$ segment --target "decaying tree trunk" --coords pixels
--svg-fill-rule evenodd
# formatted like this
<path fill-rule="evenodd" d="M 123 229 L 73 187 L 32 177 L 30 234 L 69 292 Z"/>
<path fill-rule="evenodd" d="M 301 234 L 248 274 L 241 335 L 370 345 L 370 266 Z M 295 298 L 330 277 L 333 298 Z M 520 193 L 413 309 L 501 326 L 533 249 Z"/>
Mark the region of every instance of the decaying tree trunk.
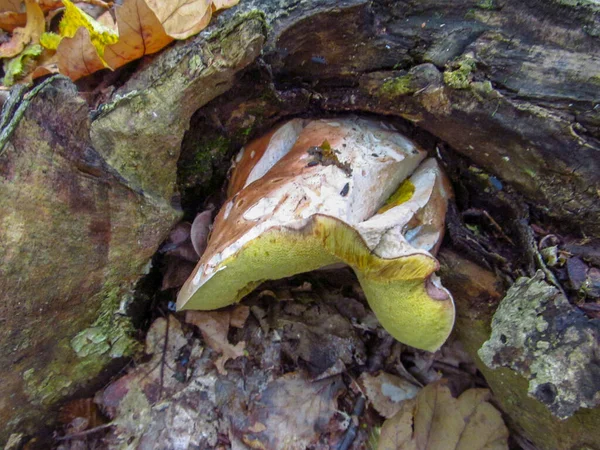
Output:
<path fill-rule="evenodd" d="M 1 142 L 0 229 L 0 316 L 3 324 L 0 333 L 0 442 L 4 443 L 13 430 L 28 433 L 38 430 L 47 420 L 53 421 L 59 401 L 85 388 L 101 385 L 109 373 L 102 370 L 119 365 L 139 347 L 128 311 L 135 282 L 150 269 L 152 255 L 181 216 L 176 186 L 176 166 L 183 134 L 194 111 L 233 85 L 233 74 L 257 58 L 264 38 L 262 21 L 250 20 L 237 23 L 217 39 L 199 39 L 174 48 L 127 86 L 131 88 L 92 112 L 78 95 L 76 87 L 65 77 L 53 77 L 27 93 L 15 88 L 3 109 Z"/>
<path fill-rule="evenodd" d="M 89 113 L 71 83 L 61 78 L 50 81 L 4 112 L 1 197 L 2 305 L 0 420 L 6 423 L 0 441 L 14 430 L 31 430 L 35 419 L 50 417 L 50 409 L 61 398 L 76 391 L 107 365 L 118 338 L 97 337 L 98 317 L 110 317 L 180 213 L 169 204 L 179 189 L 185 209 L 196 209 L 194 202 L 220 189 L 231 154 L 247 141 L 284 117 L 363 113 L 385 115 L 441 159 L 454 183 L 458 207 L 449 215 L 449 249 L 442 251 L 443 279 L 458 301 L 457 334 L 474 357 L 490 333 L 490 318 L 515 275 L 533 276 L 537 268 L 544 268 L 528 225 L 531 218 L 566 233 L 591 237 L 600 235 L 600 6 L 596 1 L 475 0 L 429 1 L 304 0 L 300 1 L 243 0 L 237 7 L 223 14 L 199 37 L 167 50 L 141 68 L 112 95 L 112 101 Z M 515 431 L 542 448 L 575 448 L 600 442 L 599 409 L 581 409 L 565 421 L 554 417 L 548 407 L 527 395 L 527 380 L 508 368 L 491 370 L 480 361 L 480 367 Z M 458 211 L 463 207 L 490 212 L 508 243 L 501 256 L 465 228 Z M 114 297 L 108 311 L 101 306 L 108 295 Z M 101 350 L 87 346 L 96 341 L 103 343 Z M 81 366 L 94 369 L 78 377 Z"/>

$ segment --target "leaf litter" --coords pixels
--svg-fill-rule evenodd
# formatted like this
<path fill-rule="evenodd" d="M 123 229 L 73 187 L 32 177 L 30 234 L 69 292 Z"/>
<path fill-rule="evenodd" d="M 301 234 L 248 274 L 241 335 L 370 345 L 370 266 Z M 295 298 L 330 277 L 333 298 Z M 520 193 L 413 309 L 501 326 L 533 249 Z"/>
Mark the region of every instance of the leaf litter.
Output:
<path fill-rule="evenodd" d="M 473 388 L 481 385 L 471 371 L 472 363 L 457 344 L 452 343 L 433 355 L 409 348 L 393 340 L 386 345 L 388 334 L 372 322 L 357 282 L 347 270 L 325 270 L 264 284 L 248 296 L 241 304 L 211 312 L 194 311 L 157 318 L 147 332 L 145 352 L 127 372 L 95 395 L 95 403 L 101 412 L 102 420 L 69 416 L 71 421 L 61 434 L 58 449 L 98 448 L 185 449 L 190 448 L 251 449 L 421 448 L 423 430 L 431 430 L 440 439 L 454 439 L 462 422 L 464 435 L 476 439 L 451 448 L 508 448 L 465 446 L 484 435 L 506 444 L 506 434 L 497 421 L 499 414 L 488 402 L 489 391 Z M 171 234 L 171 242 L 189 241 L 189 224 Z M 423 380 L 444 378 L 444 382 L 434 381 L 423 388 L 410 371 Z M 389 435 L 389 428 L 406 430 L 403 436 Z M 390 448 L 390 441 L 396 444 L 401 436 L 406 444 Z M 446 423 L 444 415 L 457 416 L 457 410 L 462 414 Z M 464 417 L 471 418 L 466 428 Z"/>
<path fill-rule="evenodd" d="M 507 449 L 508 431 L 498 410 L 487 401 L 492 397 L 488 389 L 470 389 L 462 393 L 458 398 L 454 398 L 443 381 L 438 381 L 423 388 L 416 398 L 404 402 L 398 413 L 383 423 L 379 440 L 378 450 L 393 450 L 397 449 L 416 450 L 452 450 L 456 449 L 467 450 L 498 450 Z"/>
<path fill-rule="evenodd" d="M 6 67 L 11 69 L 10 76 L 4 78 L 3 86 L 9 86 L 18 81 L 28 82 L 35 78 L 57 72 L 76 80 L 106 68 L 114 70 L 132 61 L 159 51 L 175 40 L 187 39 L 207 27 L 215 11 L 235 6 L 240 1 L 212 0 L 125 0 L 112 11 L 108 10 L 94 18 L 71 0 L 27 0 L 21 1 L 6 0 L 0 3 L 0 28 L 12 33 L 11 39 L 0 46 L 0 58 L 4 58 Z M 59 8 L 65 8 L 57 30 L 49 29 L 53 15 Z M 99 0 L 89 0 L 82 2 L 105 10 L 113 5 Z M 29 64 L 14 64 L 7 66 L 12 57 L 22 59 L 29 56 Z M 39 52 L 34 54 L 27 48 L 41 44 Z"/>

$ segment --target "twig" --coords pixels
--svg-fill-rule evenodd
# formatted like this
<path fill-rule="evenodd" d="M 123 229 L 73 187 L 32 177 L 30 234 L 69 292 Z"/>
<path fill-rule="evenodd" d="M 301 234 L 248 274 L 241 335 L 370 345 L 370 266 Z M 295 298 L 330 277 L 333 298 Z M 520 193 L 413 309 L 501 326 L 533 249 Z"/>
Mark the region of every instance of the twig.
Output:
<path fill-rule="evenodd" d="M 160 387 L 158 399 L 160 401 L 162 397 L 164 386 L 164 371 L 166 362 L 165 362 L 167 350 L 170 324 L 170 318 L 168 315 L 166 318 L 167 321 L 164 341 L 163 344 L 163 349 L 161 357 L 160 368 Z"/>
<path fill-rule="evenodd" d="M 343 439 L 338 446 L 336 450 L 348 450 L 356 437 L 358 430 L 358 419 L 363 413 L 366 402 L 366 398 L 362 395 L 357 398 L 352 414 L 352 419 L 350 425 L 346 431 Z"/>
<path fill-rule="evenodd" d="M 463 214 L 483 215 L 489 222 L 498 232 L 501 236 L 503 238 L 507 241 L 514 246 L 514 242 L 505 233 L 501 227 L 492 217 L 487 211 L 482 209 L 476 208 L 471 208 L 466 210 Z"/>
<path fill-rule="evenodd" d="M 63 441 L 83 437 L 111 427 L 115 425 L 114 423 L 107 423 L 87 430 L 71 434 L 56 438 L 57 441 Z"/>

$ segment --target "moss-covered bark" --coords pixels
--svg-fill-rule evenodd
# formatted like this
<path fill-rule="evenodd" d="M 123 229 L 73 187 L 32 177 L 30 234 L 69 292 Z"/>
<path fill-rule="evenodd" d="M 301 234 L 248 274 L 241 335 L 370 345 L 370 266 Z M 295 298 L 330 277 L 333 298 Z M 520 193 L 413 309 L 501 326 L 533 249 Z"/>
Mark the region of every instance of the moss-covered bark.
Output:
<path fill-rule="evenodd" d="M 478 354 L 479 348 L 490 338 L 492 317 L 505 292 L 502 286 L 502 281 L 493 273 L 482 268 L 451 251 L 443 251 L 440 255 L 442 281 L 453 293 L 457 311 L 455 333 L 474 360 L 494 393 L 494 400 L 506 414 L 507 421 L 514 430 L 543 450 L 595 449 L 600 441 L 600 409 L 580 409 L 571 417 L 565 420 L 561 420 L 554 416 L 548 407 L 529 394 L 529 381 L 516 372 L 508 368 L 491 369 L 482 362 Z"/>
<path fill-rule="evenodd" d="M 259 15 L 252 13 L 214 31 L 220 38 L 202 36 L 169 50 L 115 93 L 111 102 L 91 113 L 70 80 L 57 76 L 29 93 L 19 87 L 13 91 L 13 100 L 3 112 L 0 157 L 0 376 L 0 444 L 15 430 L 28 433 L 55 419 L 52 411 L 60 401 L 89 385 L 115 359 L 130 356 L 138 346 L 126 306 L 136 282 L 148 270 L 151 258 L 173 224 L 183 213 L 174 206 L 176 167 L 182 139 L 194 111 L 231 86 L 237 72 L 256 58 L 264 40 L 264 25 Z"/>

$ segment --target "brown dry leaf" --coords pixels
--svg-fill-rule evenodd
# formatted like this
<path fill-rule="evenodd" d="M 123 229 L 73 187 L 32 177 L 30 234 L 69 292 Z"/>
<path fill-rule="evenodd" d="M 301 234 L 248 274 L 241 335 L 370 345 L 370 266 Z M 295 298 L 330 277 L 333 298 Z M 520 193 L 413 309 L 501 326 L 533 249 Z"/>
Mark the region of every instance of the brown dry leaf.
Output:
<path fill-rule="evenodd" d="M 79 419 L 84 419 L 85 425 L 83 429 L 94 428 L 103 424 L 106 422 L 102 416 L 98 407 L 92 398 L 86 398 L 73 400 L 64 405 L 60 410 L 59 417 L 59 421 L 66 425 L 73 423 Z"/>
<path fill-rule="evenodd" d="M 233 359 L 244 356 L 245 345 L 244 341 L 239 342 L 234 346 L 230 344 L 227 337 L 230 325 L 232 324 L 232 317 L 236 317 L 235 321 L 236 325 L 240 325 L 239 312 L 240 307 L 245 310 L 246 319 L 249 311 L 247 306 L 238 305 L 233 308 L 221 311 L 186 311 L 186 322 L 196 326 L 199 328 L 207 345 L 221 355 L 215 362 L 215 366 L 220 374 L 227 374 L 225 364 L 229 359 Z"/>
<path fill-rule="evenodd" d="M 299 450 L 304 450 L 324 432 L 337 410 L 337 398 L 343 390 L 343 383 L 340 375 L 317 381 L 311 382 L 298 373 L 289 373 L 270 383 L 262 394 L 259 402 L 253 403 L 250 408 L 250 425 L 242 434 L 242 440 L 253 448 Z"/>
<path fill-rule="evenodd" d="M 250 312 L 250 307 L 243 305 L 238 305 L 231 311 L 230 320 L 230 324 L 231 326 L 239 329 L 243 328 L 246 321 L 248 317 Z"/>
<path fill-rule="evenodd" d="M 0 12 L 8 12 L 6 11 L 15 12 L 20 12 L 23 3 L 22 0 L 0 0 Z"/>
<path fill-rule="evenodd" d="M 413 415 L 417 399 L 411 399 L 403 403 L 398 413 L 391 418 L 385 421 L 381 427 L 379 441 L 377 446 L 377 450 L 417 450 L 416 442 L 413 437 Z"/>
<path fill-rule="evenodd" d="M 207 26 L 210 21 L 212 0 L 145 0 L 149 7 L 154 13 L 163 26 L 166 33 L 171 37 L 177 39 L 184 39 L 196 34 Z"/>
<path fill-rule="evenodd" d="M 27 16 L 27 22 L 25 28 L 15 28 L 10 40 L 0 46 L 0 58 L 11 58 L 21 53 L 28 44 L 38 44 L 41 35 L 45 29 L 45 23 L 44 14 L 36 0 L 25 0 Z"/>
<path fill-rule="evenodd" d="M 116 11 L 119 40 L 116 44 L 106 47 L 104 53 L 104 58 L 108 65 L 114 69 L 145 55 L 154 53 L 160 50 L 174 40 L 167 35 L 161 23 L 153 11 L 148 6 L 145 0 L 125 0 L 122 6 L 118 7 Z M 170 2 L 163 2 L 169 5 Z"/>
<path fill-rule="evenodd" d="M 10 32 L 13 32 L 16 28 L 20 27 L 24 27 L 26 25 L 27 17 L 26 13 L 20 13 L 12 11 L 6 11 L 1 13 L 0 14 L 0 29 Z"/>
<path fill-rule="evenodd" d="M 405 402 L 415 397 L 419 393 L 420 388 L 403 378 L 384 372 L 374 376 L 364 372 L 358 380 L 364 391 L 367 398 L 376 411 L 385 418 L 391 418 L 397 413 Z"/>
<path fill-rule="evenodd" d="M 107 11 L 97 17 L 96 21 L 101 25 L 105 27 L 118 33 L 118 27 L 116 22 L 111 13 L 111 11 Z"/>
<path fill-rule="evenodd" d="M 123 399 L 129 391 L 135 388 L 142 391 L 151 405 L 161 399 L 174 394 L 182 388 L 182 384 L 176 376 L 178 371 L 185 368 L 180 365 L 177 360 L 181 350 L 187 346 L 188 340 L 178 320 L 170 316 L 166 318 L 159 318 L 154 321 L 147 333 L 145 345 L 145 354 L 152 355 L 150 360 L 137 366 L 127 374 L 113 382 L 96 396 L 96 401 L 109 418 L 114 418 L 117 414 Z M 201 353 L 202 349 L 196 348 L 192 352 Z"/>
<path fill-rule="evenodd" d="M 405 402 L 399 412 L 382 426 L 378 450 L 404 449 L 409 450 L 507 450 L 508 431 L 499 412 L 488 401 L 491 395 L 488 389 L 468 389 L 458 399 L 453 398 L 445 382 L 441 381 L 430 384 L 421 390 L 416 399 Z"/>
<path fill-rule="evenodd" d="M 59 73 L 58 63 L 58 59 L 55 54 L 51 56 L 46 59 L 43 53 L 42 56 L 38 62 L 40 65 L 34 69 L 34 70 L 30 75 L 32 79 L 36 79 L 43 76 Z"/>
<path fill-rule="evenodd" d="M 213 12 L 218 10 L 230 8 L 238 4 L 240 0 L 213 0 L 212 4 L 212 8 Z"/>
<path fill-rule="evenodd" d="M 85 27 L 80 27 L 73 38 L 63 38 L 58 47 L 56 54 L 58 58 L 58 66 L 60 73 L 74 80 L 91 74 L 106 67 L 99 55 L 91 40 L 89 31 Z"/>

